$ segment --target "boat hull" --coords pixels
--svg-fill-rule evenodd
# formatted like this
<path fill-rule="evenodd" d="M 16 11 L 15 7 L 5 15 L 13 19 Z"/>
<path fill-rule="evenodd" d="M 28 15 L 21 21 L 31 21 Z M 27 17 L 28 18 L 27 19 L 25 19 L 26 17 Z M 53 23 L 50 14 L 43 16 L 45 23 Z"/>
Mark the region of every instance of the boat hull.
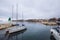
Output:
<path fill-rule="evenodd" d="M 50 38 L 54 37 L 55 40 L 60 40 L 60 36 L 58 32 L 54 29 L 51 29 L 50 31 L 51 35 Z"/>
<path fill-rule="evenodd" d="M 11 27 L 7 29 L 6 34 L 10 34 L 22 31 L 28 28 L 24 27 L 14 26 L 16 27 Z M 7 31 L 8 31 L 8 32 L 7 33 Z"/>

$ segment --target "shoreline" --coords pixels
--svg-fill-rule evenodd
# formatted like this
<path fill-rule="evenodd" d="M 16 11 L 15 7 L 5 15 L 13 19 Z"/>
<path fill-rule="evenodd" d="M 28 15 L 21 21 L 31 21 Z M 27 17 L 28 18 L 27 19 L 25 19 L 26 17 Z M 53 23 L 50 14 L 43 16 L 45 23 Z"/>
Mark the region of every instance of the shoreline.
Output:
<path fill-rule="evenodd" d="M 42 22 L 42 24 L 52 26 L 56 26 L 58 24 L 55 22 Z"/>
<path fill-rule="evenodd" d="M 56 26 L 58 24 L 56 22 L 50 21 L 52 22 L 47 21 L 37 20 L 24 20 L 24 22 L 28 22 L 40 23 L 46 25 L 50 25 L 48 26 L 52 25 L 50 26 Z M 20 21 L 17 20 L 17 22 L 23 22 L 22 20 Z M 15 22 L 16 22 L 16 20 L 12 21 Z"/>

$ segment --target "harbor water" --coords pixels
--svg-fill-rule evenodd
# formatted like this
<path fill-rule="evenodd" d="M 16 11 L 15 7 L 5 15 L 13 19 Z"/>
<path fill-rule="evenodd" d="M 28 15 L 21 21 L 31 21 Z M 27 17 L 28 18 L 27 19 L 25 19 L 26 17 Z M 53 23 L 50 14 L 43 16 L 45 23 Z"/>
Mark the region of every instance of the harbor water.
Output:
<path fill-rule="evenodd" d="M 24 22 L 25 26 L 27 29 L 21 32 L 14 34 L 10 35 L 8 38 L 8 40 L 50 40 L 50 26 L 47 26 L 40 23 L 36 23 L 28 22 Z M 4 40 L 5 36 L 5 28 L 4 30 L 0 30 L 0 40 Z M 22 25 L 22 22 L 19 22 L 20 26 Z"/>

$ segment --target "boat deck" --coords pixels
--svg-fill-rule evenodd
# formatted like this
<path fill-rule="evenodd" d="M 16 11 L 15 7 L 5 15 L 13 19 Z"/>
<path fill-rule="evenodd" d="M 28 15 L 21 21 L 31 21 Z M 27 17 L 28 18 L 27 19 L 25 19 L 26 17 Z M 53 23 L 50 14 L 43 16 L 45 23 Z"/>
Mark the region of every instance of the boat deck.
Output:
<path fill-rule="evenodd" d="M 23 26 L 13 26 L 15 27 L 11 27 L 6 30 L 7 31 L 9 31 L 9 35 L 11 33 L 13 33 L 24 30 L 25 29 L 27 28 Z"/>

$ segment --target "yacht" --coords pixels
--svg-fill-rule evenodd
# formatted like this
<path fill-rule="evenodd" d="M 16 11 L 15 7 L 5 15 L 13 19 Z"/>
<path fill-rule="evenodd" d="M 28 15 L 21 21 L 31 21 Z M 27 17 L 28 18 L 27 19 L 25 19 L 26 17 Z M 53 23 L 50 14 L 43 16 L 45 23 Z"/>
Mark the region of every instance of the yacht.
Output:
<path fill-rule="evenodd" d="M 56 23 L 57 23 L 58 26 L 53 28 L 51 28 L 50 32 L 51 34 L 50 39 L 53 40 L 60 40 L 60 19 L 58 19 Z"/>
<path fill-rule="evenodd" d="M 53 40 L 60 40 L 60 27 L 55 27 L 57 28 L 51 28 L 50 32 L 51 34 L 50 39 Z"/>

